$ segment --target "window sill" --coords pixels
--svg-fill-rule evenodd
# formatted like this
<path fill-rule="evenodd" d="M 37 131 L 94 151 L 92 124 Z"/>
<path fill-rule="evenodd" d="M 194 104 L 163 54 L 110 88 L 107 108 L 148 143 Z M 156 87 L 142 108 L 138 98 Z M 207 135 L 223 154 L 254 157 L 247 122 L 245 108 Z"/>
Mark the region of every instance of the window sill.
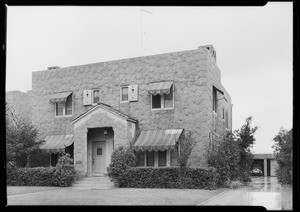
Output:
<path fill-rule="evenodd" d="M 68 118 L 74 116 L 72 115 L 64 115 L 60 116 L 55 116 L 55 118 Z"/>
<path fill-rule="evenodd" d="M 155 111 L 153 112 L 160 111 L 173 110 L 175 109 L 173 108 L 162 108 L 152 109 L 151 107 L 151 111 Z"/>
<path fill-rule="evenodd" d="M 129 103 L 129 101 L 120 101 L 120 103 Z"/>

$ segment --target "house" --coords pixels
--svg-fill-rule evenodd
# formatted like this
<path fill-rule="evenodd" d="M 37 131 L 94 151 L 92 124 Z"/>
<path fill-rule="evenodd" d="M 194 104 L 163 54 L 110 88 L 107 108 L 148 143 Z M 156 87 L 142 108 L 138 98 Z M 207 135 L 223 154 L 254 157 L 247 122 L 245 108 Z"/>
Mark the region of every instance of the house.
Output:
<path fill-rule="evenodd" d="M 274 154 L 254 154 L 252 169 L 258 168 L 257 169 L 261 170 L 261 176 L 276 176 L 276 170 L 278 165 L 275 158 Z"/>
<path fill-rule="evenodd" d="M 212 44 L 191 50 L 126 59 L 62 68 L 55 66 L 42 71 L 32 72 L 32 122 L 37 125 L 45 142 L 40 148 L 51 153 L 70 152 L 74 158 L 74 165 L 76 170 L 89 176 L 105 173 L 110 161 L 113 150 L 120 146 L 129 146 L 133 148 L 138 158 L 139 166 L 176 166 L 176 151 L 178 151 L 178 140 L 184 130 L 193 132 L 197 143 L 189 159 L 191 166 L 206 166 L 205 153 L 218 145 L 219 137 L 232 129 L 232 105 L 230 96 L 221 83 L 221 73 L 216 63 L 216 53 Z"/>

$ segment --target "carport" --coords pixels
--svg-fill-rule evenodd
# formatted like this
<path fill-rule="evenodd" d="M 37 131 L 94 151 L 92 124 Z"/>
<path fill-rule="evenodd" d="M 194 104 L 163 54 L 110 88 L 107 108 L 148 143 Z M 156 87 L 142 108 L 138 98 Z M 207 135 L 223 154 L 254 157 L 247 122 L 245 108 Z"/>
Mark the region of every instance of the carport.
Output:
<path fill-rule="evenodd" d="M 258 168 L 263 171 L 263 176 L 276 176 L 275 170 L 277 165 L 274 154 L 254 154 L 253 164 L 252 165 L 252 169 L 257 168 Z"/>

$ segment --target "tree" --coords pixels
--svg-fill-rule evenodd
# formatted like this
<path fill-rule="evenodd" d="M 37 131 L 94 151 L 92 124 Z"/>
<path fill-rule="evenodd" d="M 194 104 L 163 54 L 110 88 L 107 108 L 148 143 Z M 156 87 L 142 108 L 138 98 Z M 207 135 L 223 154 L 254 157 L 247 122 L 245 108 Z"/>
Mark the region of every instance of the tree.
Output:
<path fill-rule="evenodd" d="M 226 136 L 223 139 L 223 140 L 218 148 L 208 154 L 207 163 L 208 161 L 209 166 L 216 168 L 220 176 L 220 184 L 223 185 L 227 182 L 240 179 L 239 178 L 240 169 L 239 171 L 240 154 L 240 150 L 239 143 L 235 137 L 231 132 L 228 132 Z"/>
<path fill-rule="evenodd" d="M 179 150 L 177 153 L 177 161 L 179 168 L 179 178 L 180 184 L 182 188 L 186 188 L 192 179 L 189 179 L 191 178 L 187 176 L 189 165 L 188 161 L 192 152 L 192 151 L 197 143 L 196 139 L 194 137 L 192 132 L 190 131 L 183 131 L 183 132 L 179 138 L 178 142 L 179 144 Z"/>
<path fill-rule="evenodd" d="M 6 107 L 6 150 L 7 162 L 14 162 L 16 166 L 20 167 L 24 167 L 27 165 L 30 154 L 35 150 L 38 149 L 39 144 L 43 142 L 38 140 L 38 132 L 36 127 L 22 119 L 18 119 L 12 112 L 9 107 Z"/>
<path fill-rule="evenodd" d="M 293 180 L 292 179 L 293 173 L 292 175 L 293 158 L 292 160 L 293 146 L 293 129 L 292 129 L 288 131 L 282 128 L 281 128 L 277 135 L 273 138 L 273 139 L 275 143 L 272 147 L 274 148 L 274 153 L 278 166 L 277 170 L 276 171 L 276 175 L 279 182 L 286 184 L 291 184 Z"/>
<path fill-rule="evenodd" d="M 239 168 L 241 179 L 244 181 L 250 181 L 250 172 L 251 166 L 253 162 L 253 154 L 251 153 L 251 149 L 253 146 L 255 140 L 254 135 L 258 128 L 257 126 L 253 127 L 251 125 L 252 121 L 252 117 L 250 115 L 246 120 L 244 125 L 239 129 L 235 131 L 240 150 L 240 157 Z"/>
<path fill-rule="evenodd" d="M 188 168 L 188 160 L 192 152 L 192 151 L 195 146 L 197 142 L 193 136 L 193 133 L 189 131 L 185 132 L 183 132 L 179 139 L 179 151 L 177 154 L 177 161 L 180 168 L 183 169 Z"/>

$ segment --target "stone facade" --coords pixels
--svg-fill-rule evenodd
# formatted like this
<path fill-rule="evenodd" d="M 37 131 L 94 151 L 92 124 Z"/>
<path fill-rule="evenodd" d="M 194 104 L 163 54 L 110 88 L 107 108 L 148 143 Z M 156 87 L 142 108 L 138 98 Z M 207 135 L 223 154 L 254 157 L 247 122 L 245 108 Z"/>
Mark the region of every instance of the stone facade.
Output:
<path fill-rule="evenodd" d="M 32 111 L 31 104 L 31 91 L 28 91 L 27 93 L 19 91 L 10 91 L 6 92 L 6 100 L 12 109 L 14 114 L 18 119 L 22 119 L 26 122 L 31 123 L 31 109 Z"/>
<path fill-rule="evenodd" d="M 32 120 L 38 127 L 43 136 L 51 134 L 75 134 L 74 153 L 75 161 L 85 157 L 83 164 L 78 166 L 83 166 L 82 170 L 87 170 L 87 145 L 79 142 L 87 141 L 86 132 L 88 128 L 103 126 L 113 126 L 114 140 L 118 137 L 118 144 L 122 145 L 129 141 L 125 139 L 128 132 L 122 132 L 127 121 L 115 122 L 100 111 L 94 114 L 89 120 L 81 121 L 82 125 L 70 123 L 72 120 L 92 107 L 83 105 L 83 91 L 89 89 L 100 89 L 100 102 L 108 105 L 129 115 L 138 121 L 137 130 L 176 129 L 180 128 L 194 132 L 197 142 L 189 161 L 193 166 L 206 166 L 205 156 L 210 134 L 213 129 L 213 98 L 212 89 L 213 85 L 217 87 L 224 92 L 224 96 L 218 94 L 217 128 L 215 134 L 225 134 L 224 122 L 222 116 L 222 108 L 225 107 L 229 113 L 229 126 L 227 130 L 231 131 L 232 125 L 232 109 L 231 98 L 221 83 L 221 74 L 212 51 L 214 51 L 213 46 L 203 46 L 193 50 L 177 52 L 98 63 L 33 72 L 32 77 Z M 174 109 L 151 111 L 151 96 L 147 90 L 147 86 L 152 82 L 165 81 L 173 81 L 174 89 Z M 73 91 L 73 115 L 68 117 L 55 117 L 55 106 L 48 100 L 53 92 Z M 138 102 L 120 103 L 120 89 L 121 85 L 138 85 Z"/>

